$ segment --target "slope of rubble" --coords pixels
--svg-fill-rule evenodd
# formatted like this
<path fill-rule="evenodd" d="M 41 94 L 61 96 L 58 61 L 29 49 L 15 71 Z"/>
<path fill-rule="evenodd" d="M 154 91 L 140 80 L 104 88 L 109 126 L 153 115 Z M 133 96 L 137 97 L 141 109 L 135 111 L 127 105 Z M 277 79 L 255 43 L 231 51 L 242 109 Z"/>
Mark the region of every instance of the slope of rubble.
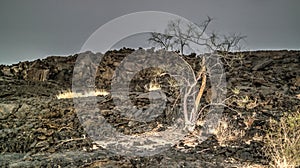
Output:
<path fill-rule="evenodd" d="M 56 95 L 71 88 L 72 84 L 73 69 L 78 56 L 89 55 L 91 59 L 98 57 L 99 53 L 86 52 L 65 57 L 52 56 L 44 59 L 30 62 L 22 62 L 12 65 L 0 65 L 0 167 L 240 167 L 244 165 L 254 165 L 267 166 L 269 162 L 263 151 L 263 143 L 264 129 L 268 127 L 269 118 L 278 119 L 285 113 L 300 110 L 300 51 L 257 51 L 234 53 L 222 58 L 226 74 L 227 86 L 227 97 L 223 114 L 232 129 L 240 133 L 234 133 L 235 137 L 226 139 L 226 134 L 232 134 L 225 130 L 223 136 L 217 133 L 211 135 L 205 142 L 200 142 L 195 135 L 201 128 L 201 124 L 198 124 L 195 132 L 188 135 L 166 151 L 152 156 L 136 157 L 116 154 L 94 143 L 83 127 L 76 113 L 73 99 L 57 99 Z M 138 134 L 166 129 L 173 122 L 174 114 L 172 108 L 168 108 L 160 115 L 152 121 L 144 123 L 127 119 L 121 116 L 119 111 L 115 110 L 111 95 L 97 97 L 98 107 L 108 123 L 112 125 L 119 131 L 128 135 Z M 178 88 L 170 83 L 171 77 L 157 75 L 164 73 L 156 68 L 152 68 L 137 73 L 129 85 L 131 93 L 130 99 L 137 107 L 142 108 L 149 105 L 149 99 L 133 93 L 146 93 L 150 83 L 155 79 L 160 85 L 168 100 L 167 106 L 172 107 L 179 103 L 176 99 L 180 93 Z M 97 69 L 95 87 L 101 89 L 110 90 L 115 70 L 121 63 L 123 59 L 135 50 L 124 48 L 120 50 L 107 51 Z M 182 56 L 191 66 L 195 72 L 200 71 L 201 59 L 193 54 L 188 56 Z M 203 106 L 209 103 L 211 94 L 208 81 L 207 87 L 201 100 Z M 139 66 L 134 61 L 128 68 Z"/>

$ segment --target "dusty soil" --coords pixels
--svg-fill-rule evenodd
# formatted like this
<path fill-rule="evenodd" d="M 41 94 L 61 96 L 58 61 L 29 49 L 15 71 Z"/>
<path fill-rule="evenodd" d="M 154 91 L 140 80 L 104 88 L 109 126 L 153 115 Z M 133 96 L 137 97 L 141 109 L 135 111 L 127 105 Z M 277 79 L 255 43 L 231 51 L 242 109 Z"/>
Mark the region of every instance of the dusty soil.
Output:
<path fill-rule="evenodd" d="M 11 66 L 0 65 L 0 167 L 7 167 L 241 167 L 245 165 L 253 165 L 268 166 L 269 160 L 263 152 L 263 144 L 262 139 L 270 118 L 279 119 L 286 112 L 292 112 L 300 109 L 300 100 L 298 96 L 300 92 L 300 51 L 255 51 L 254 52 L 234 53 L 230 56 L 223 59 L 226 74 L 227 86 L 227 98 L 223 114 L 232 129 L 243 132 L 230 139 L 221 138 L 218 134 L 213 134 L 201 144 L 195 135 L 201 128 L 201 124 L 197 125 L 195 132 L 190 134 L 164 152 L 151 156 L 137 157 L 115 154 L 93 142 L 83 127 L 75 111 L 73 99 L 57 99 L 56 95 L 62 91 L 71 88 L 74 64 L 79 54 L 67 57 L 49 57 L 43 60 L 38 60 L 31 62 L 22 62 Z M 118 131 L 128 135 L 139 134 L 154 131 L 162 131 L 172 124 L 174 115 L 171 108 L 167 108 L 164 112 L 152 121 L 144 123 L 126 119 L 120 115 L 120 111 L 115 110 L 111 95 L 97 97 L 98 107 L 108 123 L 112 124 Z M 99 66 L 96 78 L 96 88 L 110 90 L 113 73 L 123 59 L 135 50 L 129 49 L 107 52 Z M 138 73 L 130 83 L 130 98 L 137 107 L 142 108 L 149 104 L 149 100 L 144 97 L 138 97 L 134 92 L 147 92 L 147 86 L 156 75 L 157 69 L 148 69 Z M 166 76 L 157 79 L 168 99 L 167 106 L 172 107 L 178 103 L 176 99 L 179 94 L 179 89 L 169 84 L 170 78 Z M 192 55 L 183 57 L 191 66 L 196 73 L 200 70 L 201 59 Z M 202 107 L 210 102 L 210 85 L 208 81 L 206 90 L 201 100 Z M 92 57 L 98 56 L 90 52 L 85 52 Z"/>

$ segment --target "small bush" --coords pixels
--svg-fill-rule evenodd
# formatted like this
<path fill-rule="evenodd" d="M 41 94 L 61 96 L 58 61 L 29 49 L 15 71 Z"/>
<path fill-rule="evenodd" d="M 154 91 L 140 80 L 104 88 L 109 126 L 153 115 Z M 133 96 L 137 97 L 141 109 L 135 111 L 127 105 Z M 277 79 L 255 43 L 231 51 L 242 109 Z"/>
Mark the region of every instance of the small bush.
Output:
<path fill-rule="evenodd" d="M 270 122 L 270 127 L 266 130 L 266 134 L 264 139 L 266 155 L 271 159 L 271 163 L 270 163 L 272 167 L 281 168 L 292 168 L 300 166 L 300 111 L 297 112 L 286 114 L 278 121 L 271 119 Z"/>
<path fill-rule="evenodd" d="M 233 142 L 237 141 L 242 140 L 245 134 L 245 131 L 240 129 L 236 128 L 234 124 L 229 121 L 228 117 L 223 117 L 221 121 L 219 122 L 218 126 L 214 132 L 215 135 L 218 141 L 221 146 L 227 146 L 231 144 Z"/>

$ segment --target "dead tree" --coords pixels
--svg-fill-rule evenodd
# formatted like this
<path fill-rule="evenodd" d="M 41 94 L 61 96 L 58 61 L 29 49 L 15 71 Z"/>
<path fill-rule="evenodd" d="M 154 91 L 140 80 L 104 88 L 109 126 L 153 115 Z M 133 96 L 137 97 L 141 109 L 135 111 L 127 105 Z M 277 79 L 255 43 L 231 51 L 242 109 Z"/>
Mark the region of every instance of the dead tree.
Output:
<path fill-rule="evenodd" d="M 235 33 L 227 35 L 220 35 L 214 32 L 207 32 L 209 26 L 213 20 L 209 15 L 204 21 L 199 24 L 195 24 L 191 23 L 185 24 L 179 19 L 175 20 L 171 20 L 168 24 L 164 34 L 160 33 L 151 33 L 151 36 L 148 41 L 165 48 L 169 49 L 170 46 L 172 50 L 179 50 L 182 55 L 184 55 L 184 50 L 186 47 L 190 47 L 190 42 L 200 46 L 204 46 L 208 48 L 211 52 L 220 51 L 229 52 L 233 50 L 239 50 L 241 47 L 240 42 L 247 37 L 240 34 Z"/>
<path fill-rule="evenodd" d="M 165 30 L 165 34 L 157 33 L 151 33 L 151 38 L 147 39 L 151 42 L 167 49 L 171 46 L 173 50 L 180 50 L 181 55 L 184 55 L 184 48 L 192 46 L 189 44 L 193 43 L 199 46 L 208 48 L 211 53 L 215 53 L 217 51 L 222 51 L 227 53 L 234 49 L 240 49 L 240 42 L 247 37 L 239 34 L 221 35 L 214 33 L 207 33 L 208 27 L 212 21 L 212 17 L 207 17 L 201 24 L 197 24 L 189 23 L 185 24 L 180 20 L 174 20 L 170 21 Z M 198 118 L 200 113 L 207 107 L 210 105 L 207 105 L 200 109 L 199 108 L 200 101 L 206 86 L 206 75 L 207 69 L 211 69 L 213 67 L 221 67 L 217 70 L 222 70 L 222 65 L 218 62 L 214 65 L 207 64 L 207 60 L 203 57 L 200 71 L 195 77 L 195 83 L 186 83 L 187 87 L 183 94 L 183 111 L 185 123 L 186 127 L 188 131 L 193 131 L 195 127 L 195 123 Z M 187 106 L 187 100 L 189 96 L 195 95 L 195 89 L 198 90 L 195 98 L 195 103 L 191 111 L 188 110 Z M 223 74 L 216 74 L 220 76 L 220 81 L 226 82 L 225 80 L 221 80 Z M 218 101 L 216 105 L 222 105 L 222 102 Z M 201 85 L 197 86 L 198 80 L 201 81 Z M 195 88 L 199 86 L 199 90 Z M 222 88 L 222 89 L 226 90 L 226 88 Z M 227 91 L 223 91 L 224 93 Z M 209 104 L 211 105 L 214 103 Z"/>

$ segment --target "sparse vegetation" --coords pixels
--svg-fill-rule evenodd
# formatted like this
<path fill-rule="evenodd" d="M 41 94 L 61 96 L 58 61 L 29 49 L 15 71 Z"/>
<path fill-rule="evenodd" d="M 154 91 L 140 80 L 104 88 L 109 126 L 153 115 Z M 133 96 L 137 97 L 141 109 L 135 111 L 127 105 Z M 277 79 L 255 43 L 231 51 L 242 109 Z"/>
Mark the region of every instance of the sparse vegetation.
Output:
<path fill-rule="evenodd" d="M 95 90 L 91 92 L 83 93 L 79 93 L 73 92 L 70 90 L 64 91 L 57 95 L 56 94 L 57 99 L 62 99 L 77 98 L 82 97 L 99 96 L 104 96 L 109 95 L 109 92 L 105 91 L 107 90 L 101 89 L 97 89 L 99 90 Z"/>
<path fill-rule="evenodd" d="M 159 83 L 151 81 L 149 85 L 149 91 L 161 90 L 161 87 Z"/>
<path fill-rule="evenodd" d="M 240 166 L 240 168 L 262 168 L 267 167 L 262 165 L 250 163 L 245 163 L 245 164 Z"/>
<path fill-rule="evenodd" d="M 238 95 L 240 93 L 240 89 L 236 87 L 230 90 L 236 95 Z"/>
<path fill-rule="evenodd" d="M 152 37 L 147 40 L 158 46 L 167 50 L 171 49 L 181 53 L 182 56 L 192 43 L 197 45 L 206 47 L 211 53 L 219 53 L 223 59 L 223 62 L 230 68 L 234 67 L 236 63 L 242 65 L 243 65 L 244 53 L 231 53 L 232 50 L 239 51 L 243 47 L 239 44 L 247 37 L 237 33 L 226 35 L 220 35 L 216 33 L 207 33 L 207 29 L 213 19 L 209 17 L 199 25 L 191 24 L 184 25 L 181 20 L 174 20 L 169 22 L 164 34 L 160 33 L 151 33 Z M 281 168 L 295 167 L 300 166 L 300 112 L 298 111 L 292 114 L 287 114 L 278 121 L 271 119 L 269 128 L 266 131 L 266 135 L 264 140 L 259 139 L 265 143 L 265 150 L 266 154 L 271 160 L 271 166 Z M 247 130 L 251 129 L 254 121 L 256 120 L 255 111 L 252 116 L 244 117 L 244 123 L 246 127 L 243 131 L 234 127 L 237 125 L 231 124 L 229 118 L 223 117 L 218 126 L 214 131 L 214 133 L 220 145 L 223 146 L 230 145 L 230 142 L 241 140 L 245 135 Z M 183 92 L 185 101 L 189 95 L 190 96 L 196 95 L 192 91 L 195 87 L 199 87 L 197 96 L 195 96 L 195 105 L 192 111 L 188 112 L 185 104 L 183 104 L 184 108 L 185 123 L 190 132 L 194 131 L 195 125 L 198 119 L 197 117 L 201 110 L 199 111 L 198 107 L 204 90 L 206 86 L 206 66 L 204 59 L 201 66 L 203 70 L 196 77 L 196 81 L 198 82 L 202 80 L 201 86 L 194 84 L 189 84 L 187 89 Z M 233 107 L 246 110 L 251 110 L 263 104 L 259 104 L 257 98 L 246 95 L 240 95 L 240 88 L 234 88 L 230 91 L 234 94 L 232 99 L 235 104 Z M 299 100 L 300 96 L 296 95 Z"/>
<path fill-rule="evenodd" d="M 245 134 L 245 130 L 242 130 L 235 127 L 237 126 L 230 122 L 229 117 L 224 116 L 219 123 L 217 128 L 215 129 L 214 133 L 220 145 L 221 146 L 225 146 L 230 145 L 231 142 L 234 142 L 242 139 Z"/>
<path fill-rule="evenodd" d="M 298 110 L 297 112 L 285 114 L 279 121 L 273 120 L 275 119 L 270 119 L 270 125 L 266 131 L 266 135 L 264 139 L 266 156 L 267 154 L 271 160 L 270 166 L 278 168 L 294 168 L 300 165 L 300 111 Z"/>

